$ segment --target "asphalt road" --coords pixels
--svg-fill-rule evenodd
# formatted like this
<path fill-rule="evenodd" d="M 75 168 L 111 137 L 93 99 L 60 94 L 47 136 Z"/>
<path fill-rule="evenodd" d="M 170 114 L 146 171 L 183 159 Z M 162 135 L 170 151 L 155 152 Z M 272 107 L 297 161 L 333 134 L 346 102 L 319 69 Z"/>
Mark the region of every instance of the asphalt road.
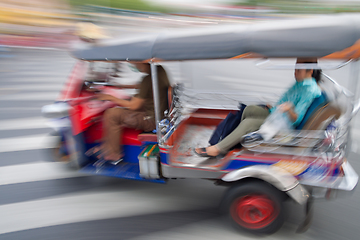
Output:
<path fill-rule="evenodd" d="M 218 214 L 218 206 L 226 188 L 216 186 L 205 180 L 171 180 L 166 184 L 157 184 L 104 177 L 83 175 L 68 169 L 63 164 L 48 162 L 49 157 L 44 147 L 47 140 L 46 136 L 50 131 L 40 113 L 41 106 L 53 102 L 72 67 L 74 61 L 66 52 L 22 49 L 14 49 L 5 56 L 0 56 L 0 217 L 0 240 L 12 239 L 130 239 L 134 240 L 163 239 L 257 239 L 257 237 L 236 231 Z M 287 221 L 280 231 L 270 236 L 261 239 L 353 239 L 359 239 L 360 233 L 360 191 L 358 187 L 352 195 L 330 201 L 321 200 L 315 203 L 315 214 L 312 226 L 306 233 L 296 235 L 295 231 L 303 215 L 302 209 L 292 202 L 287 203 Z M 359 153 L 351 152 L 349 159 L 355 170 L 360 173 Z"/>

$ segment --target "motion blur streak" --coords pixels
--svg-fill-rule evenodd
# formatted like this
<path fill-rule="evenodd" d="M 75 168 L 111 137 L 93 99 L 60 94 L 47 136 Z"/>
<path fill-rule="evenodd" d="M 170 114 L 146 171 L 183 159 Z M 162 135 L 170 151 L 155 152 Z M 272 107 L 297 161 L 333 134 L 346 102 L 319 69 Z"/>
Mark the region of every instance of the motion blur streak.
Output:
<path fill-rule="evenodd" d="M 79 172 L 70 170 L 61 163 L 48 162 L 50 155 L 47 148 L 54 138 L 40 112 L 42 106 L 53 103 L 70 73 L 75 61 L 67 52 L 74 45 L 82 46 L 106 38 L 125 37 L 167 29 L 211 27 L 215 25 L 234 23 L 251 24 L 256 21 L 297 17 L 305 17 L 309 14 L 320 14 L 359 11 L 359 1 L 335 1 L 233 0 L 225 1 L 185 0 L 67 0 L 0 0 L 0 217 L 0 240 L 41 239 L 130 239 L 135 240 L 168 239 L 255 239 L 231 228 L 218 213 L 218 207 L 225 188 L 215 187 L 211 181 L 189 179 L 171 180 L 166 184 L 158 184 L 95 176 L 86 176 Z M 289 201 L 288 222 L 279 232 L 263 239 L 321 239 L 332 240 L 347 239 L 354 240 L 359 238 L 360 232 L 358 221 L 360 214 L 360 191 L 358 187 L 352 196 L 323 204 L 319 202 L 315 203 L 315 216 L 310 230 L 302 235 L 294 233 L 304 213 Z M 354 122 L 354 144 L 349 158 L 359 159 L 360 125 L 359 115 Z M 356 172 L 360 172 L 360 163 L 353 160 L 352 165 Z M 206 82 L 199 85 L 216 89 L 216 85 Z M 230 81 L 226 84 L 229 89 L 234 89 L 234 83 Z M 264 81 L 271 81 L 267 75 L 262 75 Z M 171 74 L 173 78 L 179 77 L 176 72 Z M 250 69 L 239 69 L 244 73 Z M 209 73 L 205 67 L 204 74 Z"/>

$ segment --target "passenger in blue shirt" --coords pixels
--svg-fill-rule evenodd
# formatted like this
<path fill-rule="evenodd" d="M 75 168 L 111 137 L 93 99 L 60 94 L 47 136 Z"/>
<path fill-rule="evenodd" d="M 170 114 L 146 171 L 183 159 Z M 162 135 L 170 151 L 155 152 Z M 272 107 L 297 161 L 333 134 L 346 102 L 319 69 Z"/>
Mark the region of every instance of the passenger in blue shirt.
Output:
<path fill-rule="evenodd" d="M 295 69 L 294 75 L 296 80 L 295 84 L 286 92 L 283 95 L 274 107 L 265 108 L 260 106 L 253 105 L 245 107 L 240 124 L 230 134 L 215 145 L 205 148 L 198 148 L 194 149 L 196 154 L 203 157 L 209 157 L 216 156 L 222 153 L 226 153 L 230 149 L 241 141 L 243 136 L 251 132 L 257 131 L 271 112 L 278 110 L 287 115 L 294 128 L 300 123 L 309 107 L 315 98 L 321 96 L 321 90 L 317 84 L 321 78 L 321 70 L 317 69 Z M 297 64 L 306 63 L 317 63 L 317 59 L 297 59 Z"/>

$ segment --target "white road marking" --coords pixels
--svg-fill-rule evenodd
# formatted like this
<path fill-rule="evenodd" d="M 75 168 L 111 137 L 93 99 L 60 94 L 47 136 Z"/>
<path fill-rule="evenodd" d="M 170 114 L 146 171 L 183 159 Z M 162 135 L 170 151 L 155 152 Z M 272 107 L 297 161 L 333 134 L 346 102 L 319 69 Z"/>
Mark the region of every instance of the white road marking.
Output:
<path fill-rule="evenodd" d="M 1 94 L 0 96 L 0 100 L 4 101 L 8 100 L 15 101 L 20 101 L 47 100 L 53 100 L 53 101 L 58 97 L 59 93 L 59 91 L 55 91 L 57 92 L 45 92 L 27 93 L 23 93 L 11 94 L 7 95 L 6 93 Z"/>
<path fill-rule="evenodd" d="M 148 234 L 143 235 L 139 237 L 131 238 L 131 240 L 169 240 L 167 239 L 176 240 L 190 239 L 203 240 L 217 239 L 236 240 L 253 240 L 254 236 L 238 231 L 225 221 L 221 221 L 221 219 L 212 219 L 188 224 L 168 230 L 155 232 Z M 315 231 L 311 229 L 305 233 L 294 235 L 297 227 L 295 224 L 285 223 L 285 226 L 278 232 L 272 235 L 266 237 L 267 240 L 288 240 L 290 235 L 292 240 L 305 240 L 316 239 L 314 237 Z"/>
<path fill-rule="evenodd" d="M 64 85 L 56 83 L 57 84 L 25 84 L 11 85 L 7 85 L 2 88 L 0 88 L 0 91 L 4 89 L 19 90 L 27 90 L 27 91 L 31 90 L 42 91 L 46 90 L 49 91 L 49 90 L 54 91 L 60 91 Z"/>
<path fill-rule="evenodd" d="M 37 135 L 32 135 L 20 137 L 8 138 L 4 138 L 0 139 L 0 152 L 5 152 L 20 151 L 29 150 L 40 149 L 49 148 L 52 146 L 49 143 L 53 142 L 56 138 L 57 137 L 46 135 L 48 134 L 39 134 Z"/>
<path fill-rule="evenodd" d="M 87 221 L 125 217 L 173 211 L 189 210 L 210 207 L 203 201 L 199 202 L 187 196 L 181 197 L 176 193 L 172 195 L 162 196 L 161 193 L 162 188 L 156 189 L 151 188 L 147 190 L 119 192 L 119 189 L 110 190 L 101 192 L 97 191 L 91 191 L 83 193 L 71 194 L 38 200 L 18 203 L 8 204 L 0 206 L 0 211 L 2 216 L 0 219 L 0 234 L 51 226 Z"/>
<path fill-rule="evenodd" d="M 34 163 L 14 165 L 8 166 L 0 167 L 0 186 L 5 185 L 23 183 L 48 180 L 69 178 L 85 176 L 85 174 L 67 169 L 63 163 L 47 162 L 34 162 Z"/>
<path fill-rule="evenodd" d="M 23 118 L 4 120 L 0 120 L 0 130 L 9 130 L 28 129 L 33 129 L 44 128 L 48 128 L 47 124 L 46 126 L 47 119 L 40 117 L 35 117 L 31 118 Z M 0 132 L 0 136 L 1 138 L 1 134 Z"/>

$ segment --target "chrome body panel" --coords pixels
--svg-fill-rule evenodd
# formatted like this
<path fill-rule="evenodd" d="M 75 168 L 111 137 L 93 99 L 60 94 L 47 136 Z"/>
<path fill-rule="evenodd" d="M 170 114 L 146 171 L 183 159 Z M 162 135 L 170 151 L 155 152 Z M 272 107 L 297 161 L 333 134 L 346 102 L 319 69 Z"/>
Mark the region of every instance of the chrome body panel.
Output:
<path fill-rule="evenodd" d="M 272 166 L 258 165 L 247 167 L 241 169 L 230 172 L 223 177 L 222 176 L 222 180 L 226 182 L 232 182 L 240 180 L 245 178 L 252 177 L 260 179 L 270 183 L 282 191 L 286 191 L 290 190 L 294 188 L 298 185 L 298 181 L 294 176 L 287 172 L 279 168 Z"/>
<path fill-rule="evenodd" d="M 199 178 L 208 179 L 221 179 L 221 177 L 227 172 L 217 171 L 219 170 L 214 171 L 201 169 L 192 168 L 188 168 L 176 167 L 165 164 L 161 164 L 161 168 L 162 174 L 165 178 L 186 178 L 201 179 Z"/>
<path fill-rule="evenodd" d="M 309 192 L 300 184 L 299 183 L 296 187 L 286 192 L 291 198 L 301 205 L 305 205 L 310 196 Z"/>
<path fill-rule="evenodd" d="M 358 179 L 359 178 L 357 174 L 348 161 L 345 161 L 342 165 L 342 167 L 344 172 L 344 176 L 342 177 L 338 177 L 332 181 L 303 181 L 305 180 L 300 181 L 300 184 L 305 185 L 309 187 L 324 188 L 328 189 L 337 190 L 352 191 L 355 187 L 357 185 Z"/>
<path fill-rule="evenodd" d="M 305 204 L 307 200 L 310 195 L 306 189 L 302 187 L 294 176 L 280 168 L 272 166 L 258 165 L 248 167 L 233 171 L 225 175 L 222 180 L 226 182 L 232 182 L 251 177 L 252 178 L 257 178 L 269 183 L 281 191 L 285 192 L 293 199 L 301 205 Z"/>

